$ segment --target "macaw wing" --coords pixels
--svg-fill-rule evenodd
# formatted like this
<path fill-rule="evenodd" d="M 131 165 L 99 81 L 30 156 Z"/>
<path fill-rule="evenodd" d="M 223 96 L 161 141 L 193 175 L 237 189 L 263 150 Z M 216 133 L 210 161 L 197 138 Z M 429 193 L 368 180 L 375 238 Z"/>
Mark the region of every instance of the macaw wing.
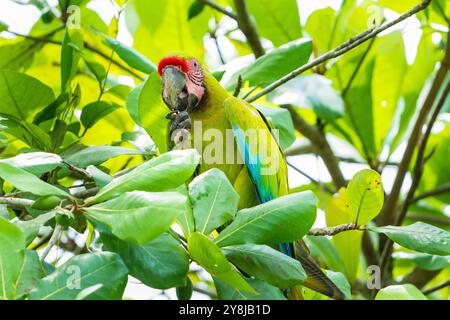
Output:
<path fill-rule="evenodd" d="M 224 105 L 225 111 L 233 131 L 240 155 L 248 170 L 251 179 L 255 186 L 260 202 L 264 203 L 280 196 L 288 194 L 287 172 L 286 163 L 280 148 L 272 133 L 267 120 L 262 116 L 258 110 L 246 102 L 233 97 L 231 97 L 225 100 Z"/>

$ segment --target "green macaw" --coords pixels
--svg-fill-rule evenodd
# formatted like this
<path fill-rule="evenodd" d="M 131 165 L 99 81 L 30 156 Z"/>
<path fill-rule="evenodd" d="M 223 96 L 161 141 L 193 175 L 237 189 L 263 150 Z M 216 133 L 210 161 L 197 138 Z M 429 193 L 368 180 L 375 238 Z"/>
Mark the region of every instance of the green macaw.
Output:
<path fill-rule="evenodd" d="M 201 173 L 213 168 L 218 168 L 224 172 L 240 196 L 239 207 L 245 208 L 254 206 L 288 194 L 287 166 L 283 153 L 276 140 L 269 122 L 256 108 L 244 101 L 233 96 L 221 86 L 211 73 L 194 58 L 186 56 L 171 56 L 161 60 L 158 70 L 162 83 L 162 96 L 165 103 L 172 111 L 167 117 L 172 120 L 169 131 L 170 139 L 179 145 L 182 141 L 185 146 L 197 148 L 202 156 L 202 161 L 197 172 Z M 292 244 L 279 244 L 280 251 L 300 261 L 308 276 L 303 285 L 335 299 L 343 299 L 343 294 L 323 272 L 312 257 L 303 241 Z M 202 134 L 209 130 L 221 133 L 223 141 L 215 150 L 214 154 L 202 143 L 198 144 L 199 140 L 203 140 Z M 299 291 L 294 288 L 290 293 L 291 298 L 301 298 Z M 226 141 L 230 131 L 234 137 L 231 144 Z M 183 133 L 190 132 L 191 141 Z M 208 162 L 208 157 L 215 158 Z"/>

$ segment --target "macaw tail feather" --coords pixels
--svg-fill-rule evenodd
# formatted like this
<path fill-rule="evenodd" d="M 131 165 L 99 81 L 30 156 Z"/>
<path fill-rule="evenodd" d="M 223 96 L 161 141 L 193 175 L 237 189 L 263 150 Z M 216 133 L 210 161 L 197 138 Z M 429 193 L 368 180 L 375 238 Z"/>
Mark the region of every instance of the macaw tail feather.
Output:
<path fill-rule="evenodd" d="M 336 300 L 344 300 L 345 297 L 342 291 L 328 278 L 314 259 L 312 258 L 306 245 L 303 241 L 297 241 L 295 244 L 295 257 L 301 264 L 307 274 L 307 278 L 302 284 L 307 287 L 313 290 L 332 298 Z"/>

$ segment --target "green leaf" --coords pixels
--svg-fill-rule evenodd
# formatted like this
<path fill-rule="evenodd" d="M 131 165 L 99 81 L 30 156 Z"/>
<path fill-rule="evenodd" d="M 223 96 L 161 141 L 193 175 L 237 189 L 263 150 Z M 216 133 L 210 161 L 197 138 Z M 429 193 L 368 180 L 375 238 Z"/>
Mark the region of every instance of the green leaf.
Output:
<path fill-rule="evenodd" d="M 40 228 L 46 224 L 49 221 L 55 217 L 56 213 L 56 211 L 50 211 L 50 212 L 43 214 L 40 215 L 34 219 L 25 221 L 21 221 L 17 223 L 18 226 L 22 231 L 25 236 L 26 240 L 26 244 L 28 245 L 35 239 L 39 232 Z"/>
<path fill-rule="evenodd" d="M 2 32 L 8 30 L 9 25 L 8 27 L 8 25 L 1 21 L 0 22 L 0 32 Z"/>
<path fill-rule="evenodd" d="M 420 252 L 443 256 L 450 255 L 450 233 L 444 230 L 422 222 L 417 222 L 407 226 L 396 226 L 374 227 L 368 229 L 372 231 L 385 234 L 385 235 L 398 244 L 406 248 Z"/>
<path fill-rule="evenodd" d="M 126 102 L 126 107 L 130 116 L 136 124 L 141 125 L 141 123 L 139 115 L 139 101 L 142 90 L 145 84 L 145 82 L 138 84 L 129 94 L 128 94 Z"/>
<path fill-rule="evenodd" d="M 26 153 L 20 154 L 14 157 L 0 160 L 0 163 L 7 163 L 15 167 L 23 169 L 28 172 L 38 176 L 42 175 L 44 173 L 51 171 L 57 167 L 62 163 L 61 157 L 55 154 L 50 153 L 38 152 L 31 153 Z"/>
<path fill-rule="evenodd" d="M 278 130 L 279 137 L 278 142 L 282 149 L 285 150 L 289 147 L 295 142 L 296 138 L 295 133 L 295 129 L 293 123 L 292 118 L 288 110 L 280 108 L 267 107 L 259 105 L 254 105 L 264 116 L 269 123 L 272 129 Z"/>
<path fill-rule="evenodd" d="M 100 232 L 104 250 L 112 251 L 118 253 L 122 258 L 129 270 L 130 275 L 137 279 L 148 286 L 162 290 L 185 285 L 189 266 L 189 258 L 186 252 L 178 241 L 166 233 L 162 234 L 152 241 L 139 245 L 123 241 L 114 236 L 108 232 Z"/>
<path fill-rule="evenodd" d="M 326 237 L 322 236 L 305 236 L 304 240 L 312 255 L 320 264 L 322 266 L 326 268 L 341 272 L 345 270 L 344 263 L 337 249 L 332 240 Z"/>
<path fill-rule="evenodd" d="M 123 44 L 116 39 L 112 38 L 105 34 L 101 34 L 104 38 L 107 45 L 116 52 L 119 57 L 131 67 L 144 73 L 150 74 L 156 71 L 156 67 L 153 63 L 140 53 L 134 49 L 127 46 Z"/>
<path fill-rule="evenodd" d="M 63 155 L 64 160 L 68 163 L 79 168 L 85 168 L 91 165 L 97 166 L 101 164 L 106 161 L 121 155 L 140 155 L 145 153 L 139 150 L 136 150 L 118 146 L 90 146 L 79 151 L 73 154 L 66 156 Z"/>
<path fill-rule="evenodd" d="M 217 169 L 212 169 L 193 179 L 189 186 L 189 195 L 193 210 L 195 222 L 196 230 L 204 234 L 208 235 L 216 228 L 231 220 L 236 214 L 239 200 L 239 196 L 236 192 L 226 176 L 223 172 Z"/>
<path fill-rule="evenodd" d="M 330 7 L 327 7 L 322 9 L 316 10 L 309 15 L 305 28 L 309 36 L 311 36 L 320 53 L 324 53 L 330 50 L 331 40 L 330 38 L 333 37 L 333 27 L 335 23 L 335 10 Z"/>
<path fill-rule="evenodd" d="M 163 101 L 161 94 L 162 90 L 160 77 L 158 73 L 152 73 L 149 77 L 140 91 L 139 102 L 137 107 L 139 122 L 155 143 L 161 153 L 168 151 L 168 132 L 169 120 L 165 117 L 170 111 Z M 136 116 L 136 107 L 133 102 L 135 100 L 131 100 L 131 104 L 128 107 L 129 113 L 133 115 L 134 120 Z"/>
<path fill-rule="evenodd" d="M 33 116 L 43 107 L 51 103 L 54 99 L 54 95 L 52 90 L 38 80 L 27 75 L 9 71 L 0 71 L 0 115 L 4 117 L 18 121 L 23 121 L 32 120 Z"/>
<path fill-rule="evenodd" d="M 121 299 L 128 278 L 127 268 L 118 254 L 107 252 L 93 253 L 79 255 L 71 258 L 61 266 L 55 269 L 53 273 L 39 281 L 35 289 L 30 292 L 29 300 L 71 300 L 76 299 L 80 292 L 95 285 L 102 285 L 97 290 L 88 296 L 89 299 L 100 300 Z"/>
<path fill-rule="evenodd" d="M 117 178 L 100 190 L 98 194 L 94 197 L 89 199 L 89 203 L 97 203 L 110 199 L 126 192 L 135 190 L 148 191 L 163 191 L 173 189 L 181 185 L 192 176 L 200 160 L 200 154 L 196 151 L 191 149 L 180 151 L 171 151 L 155 158 L 139 166 L 133 170 Z"/>
<path fill-rule="evenodd" d="M 70 85 L 71 79 L 74 77 L 77 70 L 79 58 L 80 58 L 79 50 L 82 49 L 83 43 L 82 37 L 80 33 L 76 31 L 70 31 L 66 28 L 62 42 L 61 55 L 61 91 L 65 92 L 68 85 Z M 76 46 L 77 50 L 73 48 Z"/>
<path fill-rule="evenodd" d="M 0 300 L 14 299 L 16 295 L 15 286 L 19 278 L 25 259 L 25 239 L 20 229 L 15 225 L 4 219 L 0 218 Z"/>
<path fill-rule="evenodd" d="M 282 291 L 278 288 L 269 284 L 263 280 L 246 278 L 246 281 L 254 288 L 257 293 L 242 292 L 236 289 L 229 285 L 225 282 L 217 278 L 213 278 L 216 287 L 219 300 L 281 300 L 287 300 Z"/>
<path fill-rule="evenodd" d="M 96 124 L 100 120 L 120 107 L 120 106 L 116 104 L 103 101 L 96 101 L 85 106 L 82 111 L 80 119 L 82 123 L 86 130 L 90 128 Z"/>
<path fill-rule="evenodd" d="M 178 300 L 190 300 L 192 296 L 193 290 L 193 285 L 190 279 L 187 277 L 186 285 L 181 287 L 177 287 L 176 289 L 176 293 Z"/>
<path fill-rule="evenodd" d="M 91 165 L 86 168 L 86 171 L 91 175 L 95 182 L 98 187 L 103 187 L 109 183 L 113 180 L 113 179 L 114 178 L 107 174 L 96 167 Z"/>
<path fill-rule="evenodd" d="M 279 0 L 275 1 L 267 0 L 245 0 L 249 11 L 255 20 L 257 29 L 261 36 L 266 38 L 273 42 L 277 46 L 299 38 L 302 36 L 298 5 L 296 0 Z"/>
<path fill-rule="evenodd" d="M 256 86 L 273 82 L 301 66 L 307 62 L 312 52 L 312 43 L 310 39 L 303 38 L 298 40 L 293 41 L 273 50 L 262 56 L 245 68 L 235 73 L 227 83 L 226 86 L 229 89 L 235 87 L 238 76 L 241 75 L 244 81 L 249 81 L 251 86 Z"/>
<path fill-rule="evenodd" d="M 142 244 L 149 242 L 168 230 L 175 220 L 183 211 L 187 210 L 187 200 L 185 196 L 175 192 L 156 193 L 137 191 L 133 191 L 121 195 L 111 200 L 84 209 L 88 215 L 106 225 L 114 235 L 125 241 Z"/>
<path fill-rule="evenodd" d="M 222 231 L 215 241 L 221 247 L 245 243 L 274 245 L 278 243 L 291 242 L 302 238 L 309 230 L 315 221 L 317 200 L 312 192 L 308 191 L 305 192 L 293 194 L 278 198 L 255 207 L 239 211 L 233 222 Z"/>
<path fill-rule="evenodd" d="M 72 197 L 68 193 L 56 187 L 41 180 L 34 175 L 22 169 L 13 166 L 7 163 L 1 162 L 0 165 L 0 177 L 5 180 L 9 182 L 18 189 L 24 191 L 30 192 L 34 194 L 43 196 L 46 195 L 58 195 L 64 197 Z"/>
<path fill-rule="evenodd" d="M 205 7 L 205 4 L 202 2 L 195 0 L 194 1 L 191 5 L 190 5 L 188 13 L 188 20 L 190 20 L 196 17 L 201 14 Z"/>
<path fill-rule="evenodd" d="M 237 267 L 245 273 L 265 281 L 282 289 L 286 289 L 294 286 L 298 284 L 306 278 L 306 274 L 300 262 L 266 245 L 257 245 L 249 244 L 247 245 L 236 245 L 223 248 L 222 250 L 226 257 Z"/>
<path fill-rule="evenodd" d="M 271 102 L 278 104 L 291 104 L 302 107 L 312 108 L 318 118 L 331 122 L 343 116 L 344 112 L 344 102 L 341 96 L 333 89 L 331 81 L 320 75 L 307 75 L 292 80 L 278 88 L 273 92 L 268 97 Z"/>
<path fill-rule="evenodd" d="M 348 184 L 347 193 L 347 200 L 349 207 L 349 213 L 356 224 L 362 225 L 370 221 L 378 215 L 384 203 L 384 195 L 381 181 L 381 177 L 377 171 L 366 169 L 357 173 Z"/>
<path fill-rule="evenodd" d="M 30 291 L 36 286 L 39 280 L 45 276 L 44 270 L 38 255 L 35 251 L 26 250 L 25 254 L 25 258 L 23 267 L 17 281 L 16 288 L 16 298 L 27 296 Z"/>
<path fill-rule="evenodd" d="M 355 280 L 359 264 L 362 237 L 363 233 L 360 231 L 354 230 L 356 231 L 349 231 L 338 234 L 332 237 L 332 242 L 334 243 L 341 261 L 342 261 L 342 268 L 339 269 L 333 268 L 330 269 L 337 271 L 342 271 L 352 284 Z M 331 227 L 343 224 L 352 223 L 354 222 L 354 218 L 352 214 L 350 214 L 350 210 L 347 199 L 347 191 L 345 188 L 341 188 L 338 193 L 333 196 L 327 203 L 325 208 L 327 225 Z"/>
<path fill-rule="evenodd" d="M 440 270 L 450 265 L 450 256 L 440 256 L 421 253 L 405 252 L 397 251 L 399 252 L 394 252 L 393 257 L 396 261 L 413 261 L 418 267 L 422 269 L 431 271 Z"/>
<path fill-rule="evenodd" d="M 218 246 L 211 241 L 208 237 L 197 232 L 193 232 L 188 240 L 188 248 L 190 256 L 194 260 L 214 277 L 217 277 L 237 290 L 256 293 L 253 288 L 249 285 L 235 268 L 226 258 Z"/>
<path fill-rule="evenodd" d="M 395 285 L 389 286 L 380 290 L 376 295 L 375 300 L 428 300 L 418 288 L 413 285 L 409 284 L 402 285 Z"/>
<path fill-rule="evenodd" d="M 326 274 L 329 278 L 341 291 L 344 294 L 345 300 L 351 300 L 352 295 L 351 294 L 351 287 L 347 279 L 343 273 L 339 272 L 335 272 L 330 270 L 326 270 Z"/>

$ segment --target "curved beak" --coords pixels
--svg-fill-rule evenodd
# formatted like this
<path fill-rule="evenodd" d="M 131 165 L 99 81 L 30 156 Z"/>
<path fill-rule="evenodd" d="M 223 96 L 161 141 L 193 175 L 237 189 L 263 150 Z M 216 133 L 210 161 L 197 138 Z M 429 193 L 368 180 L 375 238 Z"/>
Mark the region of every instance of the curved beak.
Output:
<path fill-rule="evenodd" d="M 186 85 L 186 75 L 182 71 L 175 67 L 169 66 L 165 68 L 165 69 L 161 77 L 162 83 L 162 87 L 163 99 L 168 106 L 172 110 L 183 111 L 187 109 L 188 103 L 188 93 Z"/>

